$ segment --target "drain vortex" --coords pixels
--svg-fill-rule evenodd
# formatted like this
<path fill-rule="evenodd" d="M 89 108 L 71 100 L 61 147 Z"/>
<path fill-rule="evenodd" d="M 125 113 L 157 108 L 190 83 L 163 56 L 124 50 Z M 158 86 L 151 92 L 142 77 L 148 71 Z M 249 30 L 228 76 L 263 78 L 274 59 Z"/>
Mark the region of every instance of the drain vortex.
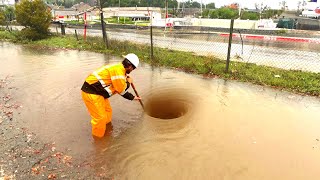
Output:
<path fill-rule="evenodd" d="M 149 96 L 147 101 L 145 104 L 145 111 L 149 116 L 160 119 L 167 119 L 165 120 L 178 118 L 184 115 L 188 112 L 188 106 L 183 98 L 180 97 L 173 93 L 160 93 L 158 94 Z"/>

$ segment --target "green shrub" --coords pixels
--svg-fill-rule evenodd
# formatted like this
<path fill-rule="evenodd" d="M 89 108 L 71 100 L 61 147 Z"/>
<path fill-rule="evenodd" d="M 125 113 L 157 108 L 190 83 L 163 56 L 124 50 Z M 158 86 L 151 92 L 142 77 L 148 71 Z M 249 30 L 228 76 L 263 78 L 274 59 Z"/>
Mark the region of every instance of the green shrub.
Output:
<path fill-rule="evenodd" d="M 4 11 L 0 8 L 0 25 L 4 25 L 5 23 L 5 15 Z"/>
<path fill-rule="evenodd" d="M 283 35 L 287 33 L 287 30 L 283 29 L 279 29 L 281 30 L 277 30 L 274 32 L 278 35 Z"/>
<path fill-rule="evenodd" d="M 47 9 L 47 5 L 41 0 L 35 0 L 31 1 L 27 0 L 22 0 L 17 4 L 15 5 L 16 9 L 16 19 L 18 23 L 25 27 L 25 28 L 22 33 L 23 37 L 24 37 L 31 40 L 36 40 L 44 38 L 48 36 L 49 32 L 49 28 L 51 21 L 52 17 L 51 16 L 50 10 Z"/>
<path fill-rule="evenodd" d="M 20 38 L 24 39 L 33 40 L 38 40 L 43 39 L 49 36 L 48 35 L 48 34 L 39 33 L 37 30 L 30 28 L 26 28 L 22 29 L 19 33 Z"/>

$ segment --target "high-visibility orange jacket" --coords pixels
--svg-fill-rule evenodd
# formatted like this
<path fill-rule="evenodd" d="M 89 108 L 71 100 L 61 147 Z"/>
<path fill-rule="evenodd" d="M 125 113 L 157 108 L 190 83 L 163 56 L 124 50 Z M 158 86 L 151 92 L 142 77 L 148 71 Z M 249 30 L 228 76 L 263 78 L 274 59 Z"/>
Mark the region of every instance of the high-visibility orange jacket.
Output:
<path fill-rule="evenodd" d="M 134 99 L 134 97 L 131 93 L 127 92 L 127 91 L 131 84 L 126 81 L 126 71 L 122 63 L 118 63 L 120 64 L 107 65 L 103 66 L 92 73 L 87 77 L 81 89 L 83 91 L 87 93 L 100 95 L 104 97 L 104 98 L 108 98 L 115 94 L 119 94 L 123 96 L 123 97 L 127 99 L 132 100 Z"/>

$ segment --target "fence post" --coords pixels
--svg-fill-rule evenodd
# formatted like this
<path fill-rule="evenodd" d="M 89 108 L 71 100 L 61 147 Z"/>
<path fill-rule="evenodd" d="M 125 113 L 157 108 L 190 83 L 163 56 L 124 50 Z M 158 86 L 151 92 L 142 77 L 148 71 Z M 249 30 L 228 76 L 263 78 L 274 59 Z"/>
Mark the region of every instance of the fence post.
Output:
<path fill-rule="evenodd" d="M 100 12 L 101 26 L 103 38 L 103 40 L 107 48 L 108 49 L 109 49 L 109 45 L 106 32 L 104 18 L 102 4 L 102 0 L 99 1 L 100 7 Z"/>
<path fill-rule="evenodd" d="M 150 46 L 151 50 L 150 48 L 151 52 L 150 50 L 151 55 L 150 53 L 151 63 L 153 63 L 153 29 L 152 31 L 153 28 L 151 23 L 150 28 L 150 34 L 151 48 Z"/>
<path fill-rule="evenodd" d="M 232 38 L 234 23 L 234 19 L 231 19 L 230 29 L 229 40 L 228 47 L 228 51 L 226 65 L 225 73 L 227 73 L 229 69 L 230 60 L 231 46 L 232 42 Z"/>
<path fill-rule="evenodd" d="M 64 35 L 65 35 L 65 24 L 63 23 L 59 24 L 61 25 L 61 34 Z"/>
<path fill-rule="evenodd" d="M 87 22 L 86 17 L 87 19 L 87 14 L 88 13 L 84 12 L 84 41 L 86 41 L 87 27 Z"/>
<path fill-rule="evenodd" d="M 77 41 L 79 41 L 77 33 L 77 30 L 75 28 L 75 34 Z"/>

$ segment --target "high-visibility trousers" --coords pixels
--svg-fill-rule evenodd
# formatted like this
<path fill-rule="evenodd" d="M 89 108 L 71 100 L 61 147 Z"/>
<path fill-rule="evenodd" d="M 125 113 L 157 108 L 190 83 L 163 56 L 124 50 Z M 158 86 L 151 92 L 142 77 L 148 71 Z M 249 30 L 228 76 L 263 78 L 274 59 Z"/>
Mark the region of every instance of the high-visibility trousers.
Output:
<path fill-rule="evenodd" d="M 92 134 L 94 136 L 99 137 L 103 137 L 105 133 L 106 129 L 106 124 L 110 123 L 111 122 L 112 116 L 112 108 L 111 108 L 109 100 L 104 98 L 104 97 L 99 95 L 91 94 L 81 91 L 82 93 L 82 98 L 91 116 Z"/>

